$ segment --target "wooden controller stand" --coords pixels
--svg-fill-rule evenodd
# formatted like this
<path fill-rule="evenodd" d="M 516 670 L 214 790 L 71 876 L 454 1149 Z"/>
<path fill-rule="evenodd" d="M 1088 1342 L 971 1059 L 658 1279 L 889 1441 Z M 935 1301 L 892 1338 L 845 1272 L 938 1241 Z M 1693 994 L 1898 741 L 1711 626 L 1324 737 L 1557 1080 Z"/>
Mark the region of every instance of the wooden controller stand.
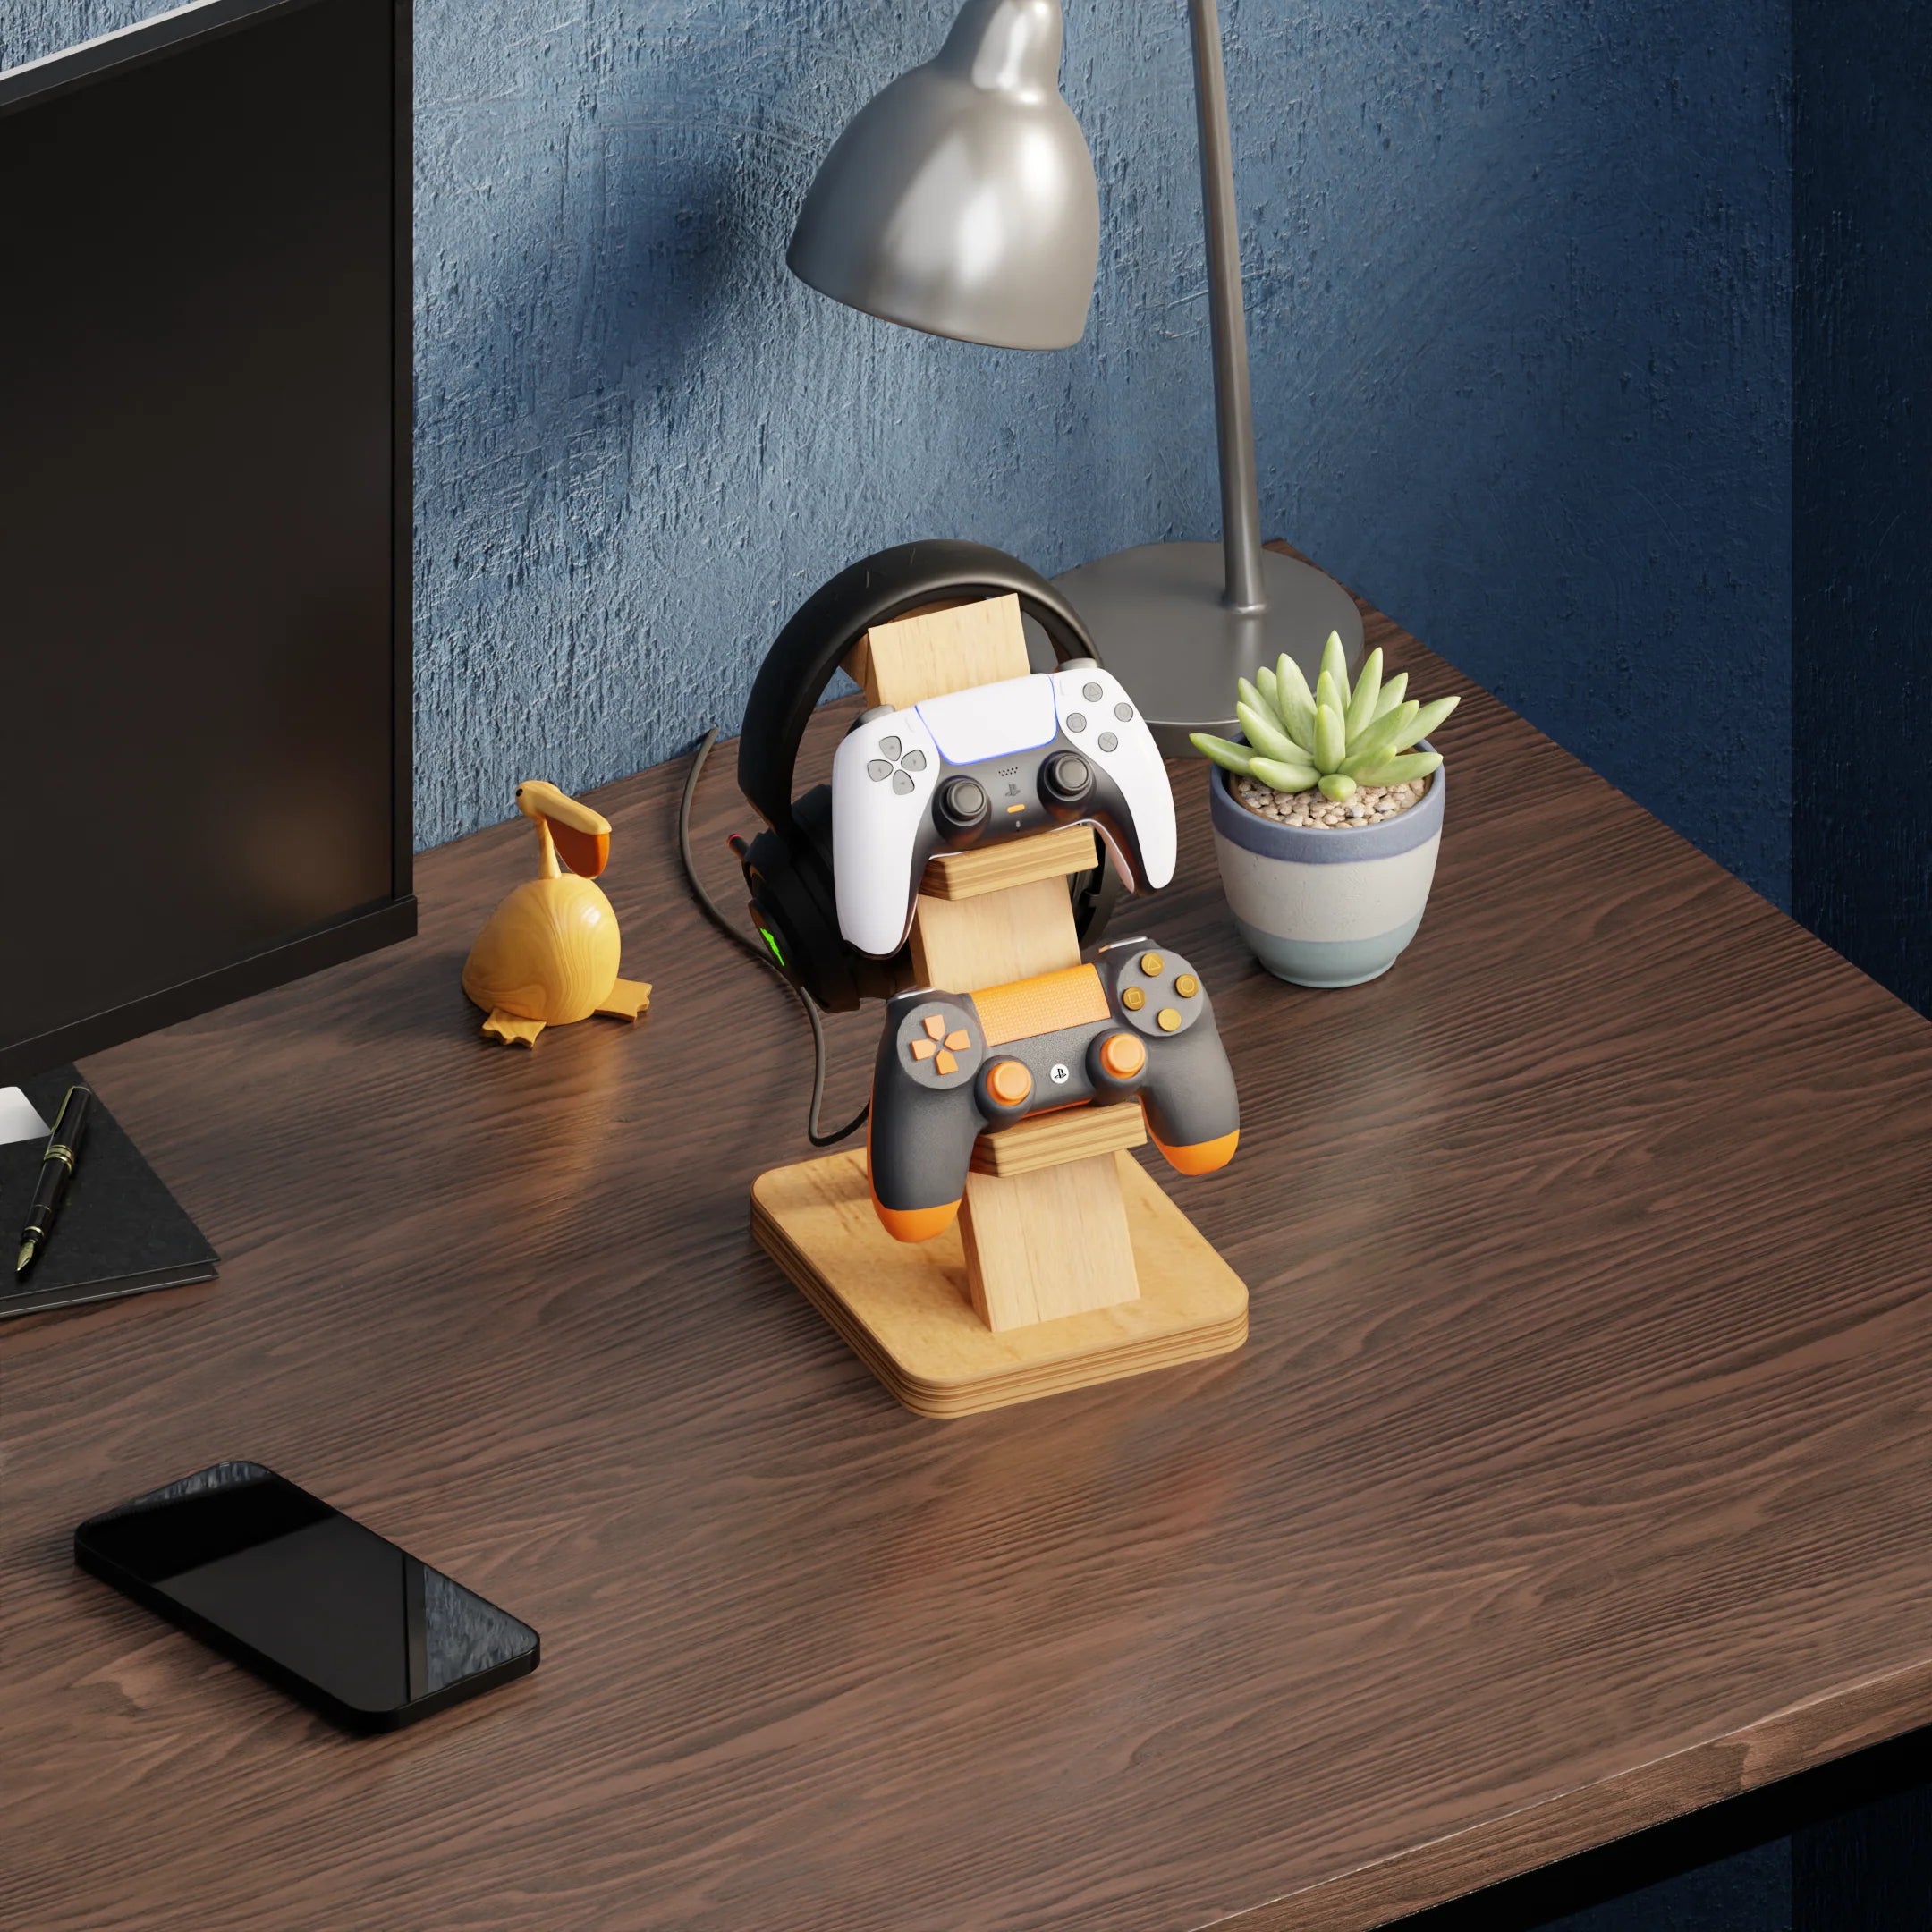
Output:
<path fill-rule="evenodd" d="M 979 1138 L 956 1227 L 927 1242 L 900 1243 L 884 1230 L 872 1206 L 862 1151 L 850 1150 L 763 1174 L 752 1187 L 753 1234 L 886 1386 L 907 1407 L 932 1417 L 969 1413 L 1233 1350 L 1247 1335 L 1247 1288 L 1128 1151 L 1147 1140 L 1140 1106 L 1121 1104 L 1036 1115 Z M 921 880 L 911 942 L 918 982 L 962 994 L 1076 965 L 1080 957 L 1065 878 L 1098 862 L 1095 833 L 1080 826 L 1035 835 L 994 851 L 934 859 Z M 872 705 L 904 706 L 950 691 L 1027 674 L 1029 667 L 1017 599 L 1008 597 L 911 616 L 869 631 L 848 665 Z"/>

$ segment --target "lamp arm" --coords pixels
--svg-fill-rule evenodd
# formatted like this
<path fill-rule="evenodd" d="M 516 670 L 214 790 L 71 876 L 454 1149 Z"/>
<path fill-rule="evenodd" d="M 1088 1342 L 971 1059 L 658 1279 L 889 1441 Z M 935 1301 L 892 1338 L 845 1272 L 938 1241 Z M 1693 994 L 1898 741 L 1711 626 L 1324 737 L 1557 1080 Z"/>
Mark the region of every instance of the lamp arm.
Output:
<path fill-rule="evenodd" d="M 1216 0 L 1190 0 L 1200 158 L 1225 558 L 1224 605 L 1239 612 L 1260 612 L 1267 606 L 1262 562 L 1257 469 L 1226 86 Z"/>

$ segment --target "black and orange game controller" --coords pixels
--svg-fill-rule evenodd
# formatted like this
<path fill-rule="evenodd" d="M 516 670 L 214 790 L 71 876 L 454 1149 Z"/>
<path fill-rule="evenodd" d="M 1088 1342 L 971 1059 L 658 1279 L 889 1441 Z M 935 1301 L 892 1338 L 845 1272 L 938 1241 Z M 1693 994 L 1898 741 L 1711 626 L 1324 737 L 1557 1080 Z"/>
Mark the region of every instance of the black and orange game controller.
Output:
<path fill-rule="evenodd" d="M 1105 947 L 1087 964 L 964 995 L 923 988 L 903 993 L 890 1002 L 873 1080 L 868 1150 L 873 1200 L 884 1226 L 901 1241 L 928 1241 L 951 1225 L 962 1199 L 975 1140 L 982 1131 L 1043 1112 L 1075 1105 L 1139 1104 L 1151 1136 L 1172 1166 L 1189 1175 L 1213 1172 L 1232 1159 L 1239 1137 L 1239 1106 L 1233 1079 L 1207 994 L 1187 961 L 1144 936 Z"/>

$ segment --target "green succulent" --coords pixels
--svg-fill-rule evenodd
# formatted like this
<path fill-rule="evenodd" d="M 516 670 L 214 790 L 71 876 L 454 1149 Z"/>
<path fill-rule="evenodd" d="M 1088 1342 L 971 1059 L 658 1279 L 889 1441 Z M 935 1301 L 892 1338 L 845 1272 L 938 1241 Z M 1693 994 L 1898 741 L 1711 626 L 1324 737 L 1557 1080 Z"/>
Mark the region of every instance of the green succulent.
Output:
<path fill-rule="evenodd" d="M 1383 681 L 1383 653 L 1378 647 L 1365 659 L 1352 691 L 1339 634 L 1330 632 L 1314 691 L 1292 657 L 1282 654 L 1275 669 L 1260 668 L 1255 682 L 1239 679 L 1236 713 L 1248 742 L 1244 746 L 1208 733 L 1191 733 L 1191 742 L 1211 761 L 1282 792 L 1296 793 L 1318 787 L 1331 801 L 1346 802 L 1361 784 L 1393 785 L 1426 777 L 1441 767 L 1441 754 L 1409 749 L 1428 736 L 1458 705 L 1454 695 L 1425 705 L 1406 698 L 1407 674 Z"/>

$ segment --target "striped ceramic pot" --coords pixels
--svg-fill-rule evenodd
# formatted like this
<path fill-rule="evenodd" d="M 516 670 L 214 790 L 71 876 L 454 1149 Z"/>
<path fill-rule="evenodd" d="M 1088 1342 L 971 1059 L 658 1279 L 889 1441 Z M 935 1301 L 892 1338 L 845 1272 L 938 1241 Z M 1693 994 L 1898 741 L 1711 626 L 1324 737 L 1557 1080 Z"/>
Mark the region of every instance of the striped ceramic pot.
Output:
<path fill-rule="evenodd" d="M 1210 775 L 1210 801 L 1216 853 L 1227 900 L 1242 937 L 1270 972 L 1294 984 L 1319 987 L 1340 987 L 1371 980 L 1388 970 L 1419 929 L 1434 876 L 1444 815 L 1446 767 L 1437 768 L 1422 800 L 1404 813 L 1364 829 L 1343 832 L 1292 826 L 1261 818 L 1242 806 L 1230 791 L 1230 774 L 1216 766 Z"/>

